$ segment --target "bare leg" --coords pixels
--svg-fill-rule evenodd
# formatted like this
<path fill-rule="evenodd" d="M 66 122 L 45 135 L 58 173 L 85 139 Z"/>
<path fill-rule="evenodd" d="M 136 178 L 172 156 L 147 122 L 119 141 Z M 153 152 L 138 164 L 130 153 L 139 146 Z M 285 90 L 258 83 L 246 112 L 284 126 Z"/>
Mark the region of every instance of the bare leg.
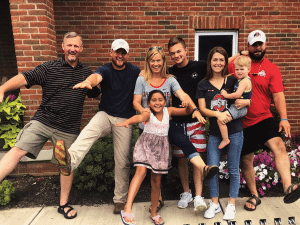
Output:
<path fill-rule="evenodd" d="M 228 137 L 228 129 L 226 124 L 224 124 L 219 120 L 217 120 L 217 121 L 221 134 L 223 140 L 221 142 L 218 148 L 221 149 L 222 149 L 227 145 L 231 142 L 230 141 Z"/>
<path fill-rule="evenodd" d="M 255 153 L 251 153 L 242 157 L 241 161 L 241 166 L 243 177 L 245 178 L 246 182 L 251 194 L 257 196 L 258 198 L 258 194 L 256 186 L 255 175 L 255 171 L 253 166 L 254 154 Z M 255 209 L 255 206 L 251 204 L 246 202 L 245 204 L 247 208 Z M 256 204 L 256 200 L 254 199 L 250 200 L 255 204 Z"/>
<path fill-rule="evenodd" d="M 177 158 L 178 162 L 178 170 L 180 177 L 184 192 L 190 192 L 189 183 L 189 177 L 188 164 L 188 160 L 184 157 L 180 157 L 182 158 Z"/>
<path fill-rule="evenodd" d="M 214 204 L 218 204 L 219 202 L 219 197 L 212 197 L 212 201 Z"/>
<path fill-rule="evenodd" d="M 138 166 L 137 165 L 135 174 L 130 184 L 129 190 L 128 193 L 127 201 L 124 208 L 124 212 L 128 213 L 132 213 L 132 207 L 134 199 L 146 175 L 147 169 L 147 168 L 140 166 Z M 127 217 L 124 218 L 126 222 L 134 222 L 134 220 Z M 158 202 L 158 198 L 156 204 L 157 207 Z M 152 207 L 153 209 L 153 204 Z"/>
<path fill-rule="evenodd" d="M 288 155 L 286 151 L 285 145 L 281 138 L 279 137 L 274 137 L 266 142 L 265 145 L 271 149 L 275 156 L 275 159 L 276 167 L 279 173 L 282 180 L 284 191 L 288 190 L 287 189 L 291 184 L 290 162 Z"/>
<path fill-rule="evenodd" d="M 203 160 L 200 156 L 201 155 L 197 156 L 196 156 L 190 159 L 190 161 L 193 165 L 195 170 L 195 168 L 196 168 L 201 171 L 202 171 L 200 174 L 200 179 L 203 180 L 203 174 L 203 170 L 206 165 Z"/>
<path fill-rule="evenodd" d="M 1 160 L 0 163 L 0 182 L 2 182 L 4 178 L 12 172 L 16 167 L 22 157 L 26 155 L 27 152 L 17 147 L 13 147 L 12 149 L 7 152 Z"/>
<path fill-rule="evenodd" d="M 203 183 L 202 182 L 202 170 L 193 165 L 193 171 L 195 190 L 195 196 L 202 196 Z"/>
<path fill-rule="evenodd" d="M 234 198 L 230 197 L 229 199 L 229 203 L 235 205 L 236 199 L 237 198 Z"/>
<path fill-rule="evenodd" d="M 151 173 L 151 189 L 152 187 L 151 194 L 151 202 L 152 208 L 151 213 L 151 217 L 155 217 L 157 215 L 157 211 L 159 196 L 161 191 L 160 189 L 161 183 L 161 179 L 162 175 L 161 174 L 157 174 Z M 159 222 L 160 224 L 163 221 L 160 217 Z"/>
<path fill-rule="evenodd" d="M 60 205 L 62 206 L 64 205 L 68 202 L 70 193 L 72 186 L 74 175 L 74 171 L 72 171 L 70 175 L 71 176 L 66 176 L 60 175 L 60 183 L 61 187 L 60 200 Z M 68 214 L 69 218 L 71 216 L 73 216 L 76 214 L 76 210 L 75 209 L 71 211 Z M 64 210 L 66 213 L 69 209 L 69 207 L 64 208 Z"/>

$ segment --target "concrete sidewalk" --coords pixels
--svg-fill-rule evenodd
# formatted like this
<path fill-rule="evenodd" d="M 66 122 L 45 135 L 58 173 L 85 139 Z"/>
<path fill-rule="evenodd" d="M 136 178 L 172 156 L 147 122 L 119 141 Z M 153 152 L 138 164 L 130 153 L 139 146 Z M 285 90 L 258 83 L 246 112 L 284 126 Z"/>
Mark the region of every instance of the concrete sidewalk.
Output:
<path fill-rule="evenodd" d="M 105 205 L 93 206 L 74 206 L 78 213 L 78 215 L 75 219 L 69 220 L 65 219 L 62 215 L 57 213 L 57 207 L 21 208 L 0 211 L 0 224 L 3 225 L 97 225 L 102 225 L 106 224 L 113 225 L 122 225 L 122 223 L 119 215 L 115 215 L 112 213 L 113 209 L 113 205 L 103 204 Z M 266 219 L 268 225 L 274 224 L 274 218 L 281 218 L 281 224 L 285 225 L 289 225 L 288 218 L 291 217 L 295 217 L 295 221 L 299 223 L 300 219 L 299 213 L 300 211 L 300 200 L 292 204 L 283 204 L 283 197 L 262 198 L 262 204 L 253 212 L 244 211 L 244 204 L 247 198 L 237 198 L 236 207 L 237 212 L 235 220 L 237 225 L 244 225 L 246 220 L 251 220 L 253 225 L 260 225 L 259 220 L 262 219 Z M 192 225 L 197 225 L 204 222 L 207 225 L 214 225 L 215 222 L 219 222 L 223 225 L 227 225 L 228 223 L 222 219 L 227 203 L 228 199 L 222 198 L 220 201 L 222 211 L 216 215 L 214 219 L 207 219 L 203 218 L 204 212 L 202 212 L 195 214 L 193 210 L 193 203 L 189 204 L 188 208 L 184 209 L 177 208 L 177 201 L 165 201 L 165 205 L 159 213 L 164 220 L 166 225 L 183 225 L 187 224 Z M 144 202 L 142 203 L 134 203 L 133 207 L 133 211 L 137 225 L 151 225 L 153 224 L 148 211 L 151 202 Z M 204 200 L 208 203 L 208 199 Z"/>

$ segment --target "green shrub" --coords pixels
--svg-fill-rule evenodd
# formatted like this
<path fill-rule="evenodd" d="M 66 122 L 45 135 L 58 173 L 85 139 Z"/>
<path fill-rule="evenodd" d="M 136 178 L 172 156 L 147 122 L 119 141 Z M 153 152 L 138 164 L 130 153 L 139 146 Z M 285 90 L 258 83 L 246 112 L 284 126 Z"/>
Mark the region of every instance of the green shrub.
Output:
<path fill-rule="evenodd" d="M 17 98 L 13 95 L 9 95 L 6 99 L 6 100 L 1 103 L 0 104 L 0 124 L 1 122 L 0 131 L 0 139 L 4 139 L 5 143 L 3 147 L 4 149 L 6 148 L 13 147 L 16 141 L 16 138 L 20 130 L 22 123 L 20 116 L 24 115 L 24 110 L 26 107 L 22 103 L 20 93 Z"/>
<path fill-rule="evenodd" d="M 74 183 L 77 188 L 81 190 L 96 190 L 101 192 L 106 191 L 112 190 L 114 187 L 114 160 L 113 141 L 112 134 L 103 138 L 98 139 L 91 148 L 89 152 L 85 157 L 80 166 L 76 169 L 75 174 Z M 136 141 L 138 137 L 138 128 L 135 124 L 133 132 L 132 149 L 133 150 Z M 136 169 L 131 168 L 131 174 L 133 174 Z M 132 150 L 131 152 L 131 163 L 132 161 Z"/>
<path fill-rule="evenodd" d="M 12 182 L 8 181 L 9 180 L 4 180 L 0 186 L 0 205 L 4 205 L 8 204 L 11 200 L 13 193 L 14 195 L 15 189 L 12 185 Z"/>

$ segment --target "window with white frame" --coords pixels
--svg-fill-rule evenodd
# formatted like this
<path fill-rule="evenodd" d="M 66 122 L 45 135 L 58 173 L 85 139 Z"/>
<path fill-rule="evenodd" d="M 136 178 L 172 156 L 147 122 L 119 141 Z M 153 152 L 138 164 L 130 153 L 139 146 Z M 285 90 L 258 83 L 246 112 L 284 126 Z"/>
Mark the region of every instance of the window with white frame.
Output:
<path fill-rule="evenodd" d="M 195 36 L 195 57 L 194 55 L 195 60 L 205 60 L 206 62 L 209 53 L 211 49 L 217 46 L 219 46 L 223 47 L 226 51 L 229 57 L 236 54 L 238 50 L 238 31 L 196 31 Z"/>

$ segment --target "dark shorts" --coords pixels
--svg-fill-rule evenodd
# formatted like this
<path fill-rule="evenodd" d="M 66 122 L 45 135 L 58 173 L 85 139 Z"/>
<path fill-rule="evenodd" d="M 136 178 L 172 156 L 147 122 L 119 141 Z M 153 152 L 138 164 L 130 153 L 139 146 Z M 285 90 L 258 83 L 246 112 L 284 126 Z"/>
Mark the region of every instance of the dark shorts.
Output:
<path fill-rule="evenodd" d="M 264 144 L 269 140 L 275 137 L 281 137 L 281 133 L 279 131 L 278 133 L 279 127 L 279 123 L 276 119 L 272 118 L 268 118 L 252 126 L 248 127 L 244 129 L 244 141 L 241 156 L 249 154 L 257 151 L 260 149 L 268 149 Z"/>

